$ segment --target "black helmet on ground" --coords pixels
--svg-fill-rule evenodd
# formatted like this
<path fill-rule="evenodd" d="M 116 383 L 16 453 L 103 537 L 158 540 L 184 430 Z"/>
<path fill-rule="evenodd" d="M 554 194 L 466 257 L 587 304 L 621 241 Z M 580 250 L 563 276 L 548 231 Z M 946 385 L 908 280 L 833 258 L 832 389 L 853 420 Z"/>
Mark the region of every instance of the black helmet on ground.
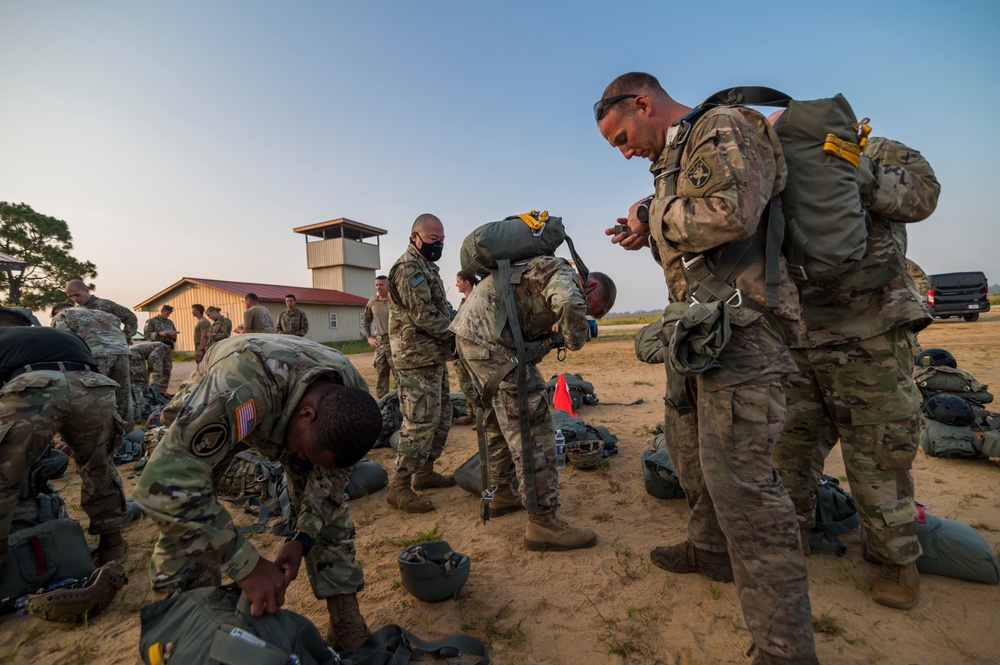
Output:
<path fill-rule="evenodd" d="M 915 357 L 915 366 L 929 367 L 930 366 L 948 366 L 957 369 L 957 363 L 954 357 L 949 351 L 939 348 L 932 348 L 924 350 Z"/>
<path fill-rule="evenodd" d="M 939 394 L 927 400 L 923 406 L 923 411 L 926 416 L 938 422 L 948 425 L 963 427 L 972 425 L 976 419 L 974 413 L 968 402 L 960 397 L 948 394 Z"/>

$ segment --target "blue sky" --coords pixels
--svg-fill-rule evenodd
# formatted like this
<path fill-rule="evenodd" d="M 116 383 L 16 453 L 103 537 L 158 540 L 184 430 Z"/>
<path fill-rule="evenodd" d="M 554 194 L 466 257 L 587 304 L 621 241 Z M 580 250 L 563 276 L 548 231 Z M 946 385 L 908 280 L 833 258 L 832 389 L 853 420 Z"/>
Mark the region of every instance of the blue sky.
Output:
<path fill-rule="evenodd" d="M 1000 106 L 999 4 L 980 2 L 883 2 L 852 6 L 832 3 L 342 2 L 184 1 L 168 2 L 64 2 L 36 0 L 0 3 L 0 200 L 24 203 L 70 223 L 77 257 L 98 264 L 97 293 L 131 307 L 184 276 L 309 286 L 303 238 L 291 228 L 342 216 L 390 230 L 382 240 L 383 270 L 405 249 L 410 223 L 420 212 L 435 212 L 447 227 L 442 272 L 450 286 L 462 238 L 479 224 L 535 208 L 562 216 L 590 268 L 610 273 L 620 283 L 617 311 L 662 308 L 666 298 L 661 271 L 646 253 L 627 253 L 609 244 L 602 230 L 652 187 L 646 160 L 626 161 L 599 136 L 590 108 L 612 77 L 632 69 L 653 72 L 676 100 L 689 105 L 728 85 L 768 85 L 804 100 L 844 92 L 859 115 L 872 117 L 873 134 L 899 139 L 927 155 L 943 186 L 940 204 L 932 218 L 910 228 L 910 254 L 929 273 L 983 269 L 992 283 L 1000 279 L 996 256 L 1000 227 L 993 205 L 1000 137 L 985 115 Z"/>

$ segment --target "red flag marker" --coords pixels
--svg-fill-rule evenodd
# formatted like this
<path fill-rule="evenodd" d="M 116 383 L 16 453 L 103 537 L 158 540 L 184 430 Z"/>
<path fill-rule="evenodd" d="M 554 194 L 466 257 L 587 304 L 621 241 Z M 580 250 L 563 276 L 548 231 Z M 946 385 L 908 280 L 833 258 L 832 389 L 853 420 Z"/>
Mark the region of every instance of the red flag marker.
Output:
<path fill-rule="evenodd" d="M 566 412 L 575 417 L 577 417 L 572 407 L 572 401 L 568 387 L 566 383 L 564 374 L 560 372 L 555 389 L 555 393 L 553 402 L 556 409 Z"/>

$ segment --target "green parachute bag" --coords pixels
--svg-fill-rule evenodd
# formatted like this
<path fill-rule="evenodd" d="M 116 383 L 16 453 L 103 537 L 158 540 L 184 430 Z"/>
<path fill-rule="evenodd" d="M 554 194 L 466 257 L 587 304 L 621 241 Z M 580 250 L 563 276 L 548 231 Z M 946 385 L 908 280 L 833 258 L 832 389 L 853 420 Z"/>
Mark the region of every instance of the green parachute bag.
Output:
<path fill-rule="evenodd" d="M 919 441 L 922 450 L 930 456 L 947 458 L 952 457 L 976 457 L 978 454 L 974 446 L 975 437 L 972 431 L 971 427 L 950 425 L 927 418 L 923 418 L 923 426 L 920 432 Z"/>
<path fill-rule="evenodd" d="M 556 249 L 568 238 L 561 217 L 550 216 L 546 212 L 533 211 L 508 217 L 503 220 L 482 225 L 469 234 L 463 242 L 460 254 L 461 268 L 466 271 L 486 278 L 501 259 L 508 259 L 512 263 L 538 256 L 553 256 Z"/>
<path fill-rule="evenodd" d="M 992 402 L 994 398 L 993 394 L 988 391 L 989 386 L 980 382 L 966 371 L 944 365 L 937 365 L 928 367 L 918 366 L 914 368 L 913 379 L 925 400 L 939 394 L 951 394 L 978 404 L 987 404 Z"/>
<path fill-rule="evenodd" d="M 63 518 L 50 520 L 36 526 L 19 530 L 9 535 L 8 551 L 0 566 L 0 613 L 14 610 L 14 602 L 18 597 L 44 589 L 53 583 L 69 578 L 84 578 L 94 572 L 95 568 L 82 527 L 74 519 Z"/>

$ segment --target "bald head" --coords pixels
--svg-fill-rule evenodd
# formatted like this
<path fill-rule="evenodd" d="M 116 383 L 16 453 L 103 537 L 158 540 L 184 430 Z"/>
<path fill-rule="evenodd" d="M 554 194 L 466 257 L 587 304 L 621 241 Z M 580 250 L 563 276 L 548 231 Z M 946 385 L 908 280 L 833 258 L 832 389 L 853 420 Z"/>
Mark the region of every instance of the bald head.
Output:
<path fill-rule="evenodd" d="M 66 284 L 65 291 L 66 295 L 77 305 L 83 305 L 89 301 L 91 297 L 89 287 L 81 280 L 71 280 Z"/>
<path fill-rule="evenodd" d="M 411 228 L 411 233 L 429 234 L 436 233 L 443 236 L 443 225 L 439 218 L 432 214 L 425 213 L 418 216 L 415 220 Z"/>

